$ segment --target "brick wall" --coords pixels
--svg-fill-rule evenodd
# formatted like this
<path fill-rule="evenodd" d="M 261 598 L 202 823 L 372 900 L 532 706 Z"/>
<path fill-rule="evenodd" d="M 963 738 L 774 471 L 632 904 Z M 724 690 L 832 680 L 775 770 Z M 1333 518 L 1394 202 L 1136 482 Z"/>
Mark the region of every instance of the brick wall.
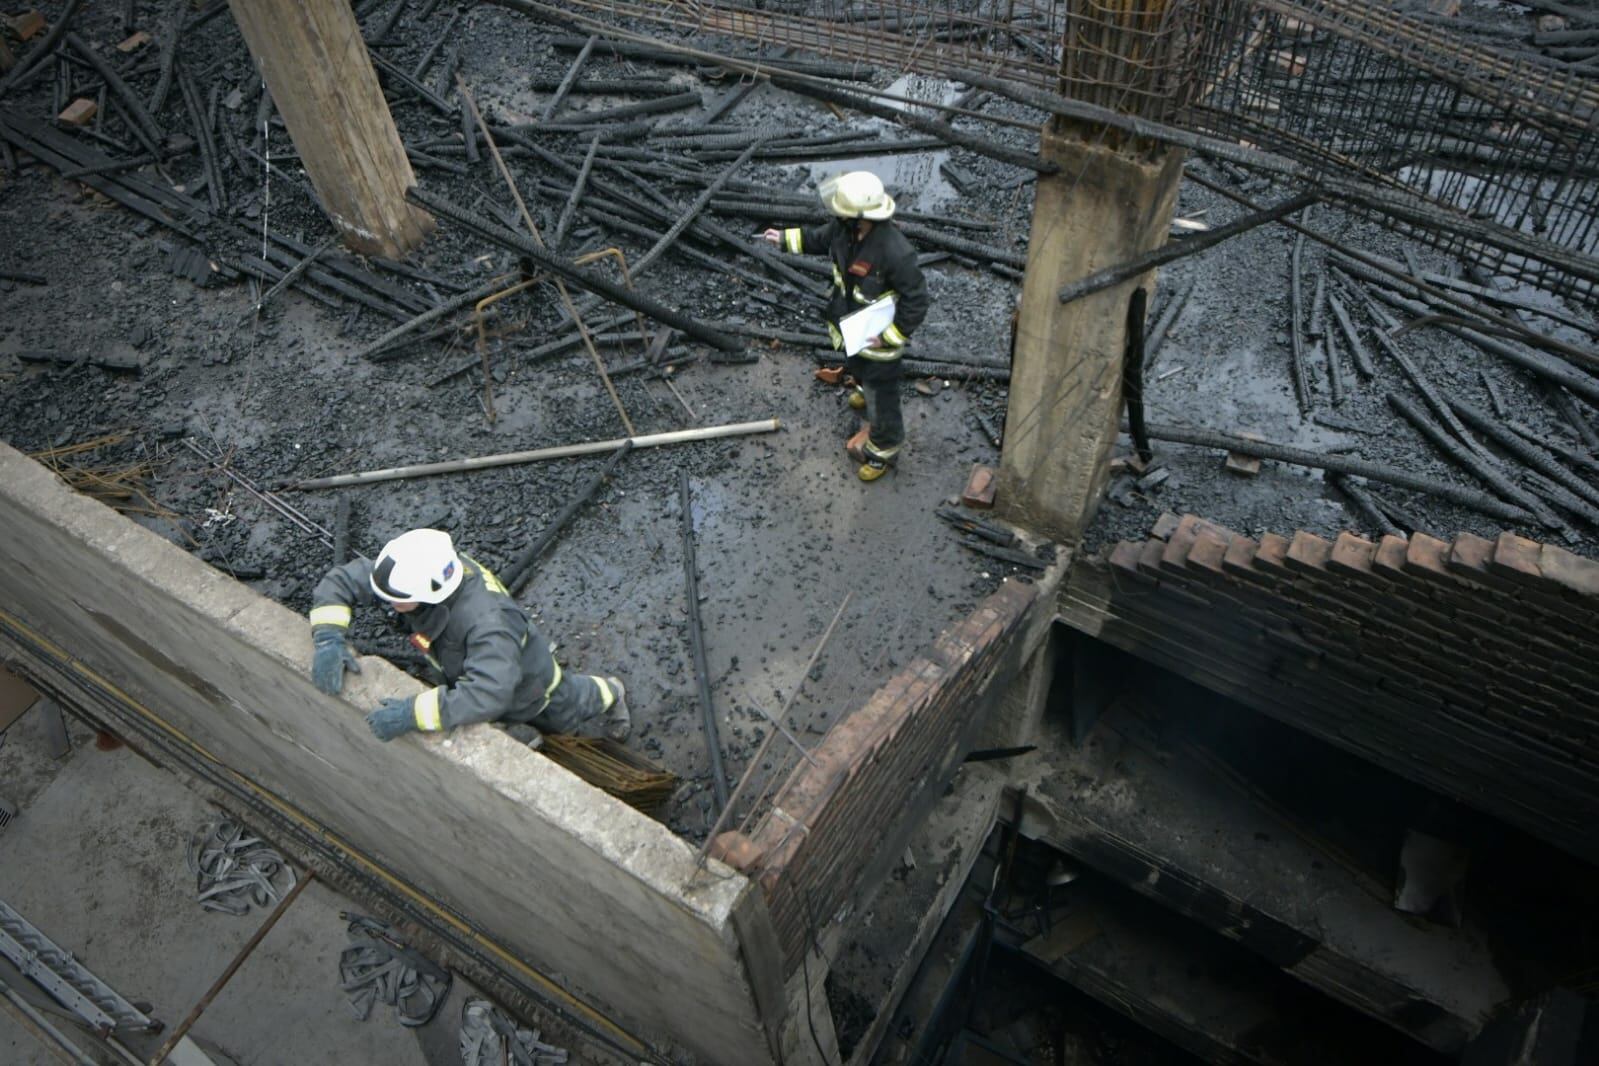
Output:
<path fill-rule="evenodd" d="M 901 854 L 922 815 L 954 773 L 992 700 L 1022 666 L 1032 606 L 1048 607 L 1036 585 L 1012 579 L 983 601 L 969 617 L 939 636 L 931 648 L 892 677 L 863 706 L 837 723 L 812 753 L 817 765 L 801 762 L 775 796 L 771 810 L 748 834 L 726 833 L 717 840 L 716 854 L 756 879 L 766 895 L 789 973 L 798 968 L 805 948 L 835 920 L 851 911 L 859 894 L 875 888 Z"/>
<path fill-rule="evenodd" d="M 1192 516 L 1166 515 L 1145 542 L 1119 542 L 1106 554 L 1079 561 L 1061 595 L 1061 615 L 1067 623 L 1533 833 L 1588 860 L 1599 860 L 1599 563 L 1507 533 L 1494 541 L 1466 534 L 1449 543 L 1423 534 L 1372 542 L 1345 532 L 1332 541 L 1302 531 L 1251 539 Z"/>

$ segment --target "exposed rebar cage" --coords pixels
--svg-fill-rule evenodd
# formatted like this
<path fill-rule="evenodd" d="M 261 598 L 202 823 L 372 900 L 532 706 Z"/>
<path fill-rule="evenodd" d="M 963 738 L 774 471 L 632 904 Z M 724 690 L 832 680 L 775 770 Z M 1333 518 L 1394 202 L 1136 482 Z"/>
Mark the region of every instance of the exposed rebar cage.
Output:
<path fill-rule="evenodd" d="M 1599 243 L 1599 85 L 1586 71 L 1529 52 L 1500 51 L 1469 41 L 1446 25 L 1359 0 L 777 0 L 653 3 L 638 0 L 567 0 L 556 16 L 591 26 L 626 25 L 672 41 L 754 62 L 800 51 L 892 74 L 973 71 L 1202 134 L 1225 137 L 1292 157 L 1316 173 L 1354 177 L 1409 191 L 1458 215 L 1460 225 L 1443 228 L 1377 217 L 1447 251 L 1557 293 L 1593 296 L 1595 283 L 1542 260 L 1492 247 L 1472 238 L 1473 226 L 1494 222 L 1591 260 Z M 913 103 L 934 112 L 950 107 L 920 100 Z M 726 49 L 729 37 L 753 47 Z"/>

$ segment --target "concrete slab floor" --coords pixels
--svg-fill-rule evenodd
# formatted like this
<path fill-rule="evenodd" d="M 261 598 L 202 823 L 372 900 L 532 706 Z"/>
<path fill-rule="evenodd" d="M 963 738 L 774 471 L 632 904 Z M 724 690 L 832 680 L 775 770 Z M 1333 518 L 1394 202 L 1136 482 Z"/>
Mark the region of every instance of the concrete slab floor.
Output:
<path fill-rule="evenodd" d="M 183 857 L 191 832 L 217 813 L 174 778 L 127 748 L 104 752 L 82 743 L 50 773 L 36 766 L 47 757 L 36 731 L 25 729 L 26 715 L 0 749 L 7 787 L 20 765 L 35 764 L 30 780 L 46 779 L 0 836 L 0 897 L 129 1000 L 147 1002 L 169 1030 L 186 1015 L 269 913 L 258 907 L 242 918 L 201 910 Z M 383 1063 L 408 1066 L 450 1061 L 462 994 L 461 982 L 423 1035 L 402 1027 L 379 1005 L 365 1023 L 353 1019 L 339 986 L 338 956 L 348 941 L 339 911 L 358 909 L 348 898 L 314 882 L 298 898 L 204 1013 L 191 1035 L 222 1064 Z M 57 1061 L 8 1015 L 0 1014 L 0 1062 L 29 1066 Z M 161 1040 L 131 1037 L 123 1042 L 147 1056 Z M 19 991 L 38 991 L 21 981 Z"/>

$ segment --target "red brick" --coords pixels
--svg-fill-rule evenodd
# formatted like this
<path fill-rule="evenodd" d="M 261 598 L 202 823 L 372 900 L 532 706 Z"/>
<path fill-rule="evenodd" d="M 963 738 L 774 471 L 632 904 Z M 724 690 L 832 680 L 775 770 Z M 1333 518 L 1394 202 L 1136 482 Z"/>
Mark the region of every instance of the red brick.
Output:
<path fill-rule="evenodd" d="M 1449 543 L 1421 532 L 1416 532 L 1410 537 L 1403 566 L 1404 572 L 1436 583 L 1453 584 L 1454 580 L 1448 569 L 1447 560 L 1450 548 Z"/>
<path fill-rule="evenodd" d="M 1403 570 L 1408 542 L 1402 537 L 1391 535 L 1384 535 L 1379 542 L 1373 560 L 1373 572 L 1390 577 L 1397 577 Z"/>
<path fill-rule="evenodd" d="M 1258 546 L 1253 539 L 1243 536 L 1236 536 L 1229 543 L 1223 561 L 1224 570 L 1233 575 L 1248 578 L 1253 574 L 1253 562 Z"/>
<path fill-rule="evenodd" d="M 968 480 L 962 494 L 962 503 L 969 508 L 978 509 L 990 509 L 994 506 L 997 484 L 994 469 L 982 464 L 974 464 L 971 469 Z"/>
<path fill-rule="evenodd" d="M 95 102 L 86 98 L 77 98 L 70 102 L 58 116 L 58 121 L 69 125 L 83 126 L 92 121 L 97 111 L 97 106 Z"/>
<path fill-rule="evenodd" d="M 1223 572 L 1223 561 L 1229 546 L 1227 542 L 1205 530 L 1196 536 L 1187 557 L 1187 561 L 1190 565 L 1207 570 L 1219 575 Z"/>
<path fill-rule="evenodd" d="M 1331 544 L 1322 538 L 1303 530 L 1298 530 L 1294 534 L 1286 553 L 1285 564 L 1289 569 L 1301 571 L 1322 572 L 1331 554 Z"/>
<path fill-rule="evenodd" d="M 1351 574 L 1362 576 L 1369 574 L 1372 568 L 1372 561 L 1377 550 L 1375 544 L 1346 530 L 1340 533 L 1333 544 L 1327 562 L 1328 569 L 1336 573 Z"/>
<path fill-rule="evenodd" d="M 1542 548 L 1539 557 L 1539 568 L 1544 577 L 1583 598 L 1599 597 L 1599 562 L 1576 555 L 1559 547 L 1545 544 Z"/>
<path fill-rule="evenodd" d="M 1150 535 L 1155 538 L 1162 540 L 1168 539 L 1178 526 L 1181 519 L 1177 514 L 1168 511 L 1161 514 L 1152 527 Z"/>
<path fill-rule="evenodd" d="M 1198 518 L 1192 515 L 1184 515 L 1166 540 L 1161 557 L 1161 566 L 1166 569 L 1181 569 L 1188 551 L 1194 540 Z"/>
<path fill-rule="evenodd" d="M 41 13 L 36 10 L 30 10 L 17 15 L 9 16 L 9 21 L 12 29 L 20 41 L 25 42 L 45 30 L 47 23 Z"/>
<path fill-rule="evenodd" d="M 116 50 L 124 54 L 128 54 L 149 43 L 151 39 L 148 33 L 142 30 L 134 33 L 115 46 Z"/>
<path fill-rule="evenodd" d="M 1530 583 L 1538 583 L 1542 577 L 1539 561 L 1541 545 L 1537 542 L 1504 531 L 1496 541 L 1489 567 L 1493 572 Z"/>
<path fill-rule="evenodd" d="M 1138 567 L 1141 572 L 1152 578 L 1158 578 L 1160 574 L 1161 555 L 1166 545 L 1163 541 L 1150 539 L 1141 546 Z"/>
<path fill-rule="evenodd" d="M 1256 572 L 1280 573 L 1285 571 L 1285 560 L 1290 544 L 1287 539 L 1277 534 L 1268 532 L 1260 538 L 1254 561 Z"/>
<path fill-rule="evenodd" d="M 1464 533 L 1457 536 L 1451 546 L 1447 559 L 1449 567 L 1456 572 L 1468 574 L 1479 581 L 1486 575 L 1489 561 L 1494 551 L 1494 542 L 1469 533 Z"/>
<path fill-rule="evenodd" d="M 1108 565 L 1122 571 L 1137 574 L 1137 563 L 1143 544 L 1139 542 L 1119 541 L 1115 546 L 1107 559 Z"/>

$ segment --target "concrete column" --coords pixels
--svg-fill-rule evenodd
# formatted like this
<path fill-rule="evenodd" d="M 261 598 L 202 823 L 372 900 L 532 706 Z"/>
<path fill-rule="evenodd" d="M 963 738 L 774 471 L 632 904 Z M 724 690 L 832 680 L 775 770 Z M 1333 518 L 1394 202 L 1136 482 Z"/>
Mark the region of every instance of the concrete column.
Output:
<path fill-rule="evenodd" d="M 1045 129 L 1041 146 L 1044 157 L 1059 164 L 1058 172 L 1038 178 L 1027 268 L 1017 323 L 1008 410 L 996 507 L 1003 518 L 1064 543 L 1075 544 L 1095 513 L 1107 477 L 1108 453 L 1117 433 L 1128 299 L 1135 287 L 1154 284 L 1151 273 L 1062 306 L 1057 297 L 1062 286 L 1160 245 L 1167 236 L 1181 176 L 1182 153 L 1155 146 L 1144 149 L 1111 146 L 1114 140 L 1055 119 Z"/>
<path fill-rule="evenodd" d="M 363 254 L 398 258 L 418 246 L 435 225 L 430 215 L 404 200 L 415 178 L 372 66 L 359 26 L 348 3 L 299 0 L 229 0 L 229 7 L 262 74 L 317 193 L 347 247 Z"/>

